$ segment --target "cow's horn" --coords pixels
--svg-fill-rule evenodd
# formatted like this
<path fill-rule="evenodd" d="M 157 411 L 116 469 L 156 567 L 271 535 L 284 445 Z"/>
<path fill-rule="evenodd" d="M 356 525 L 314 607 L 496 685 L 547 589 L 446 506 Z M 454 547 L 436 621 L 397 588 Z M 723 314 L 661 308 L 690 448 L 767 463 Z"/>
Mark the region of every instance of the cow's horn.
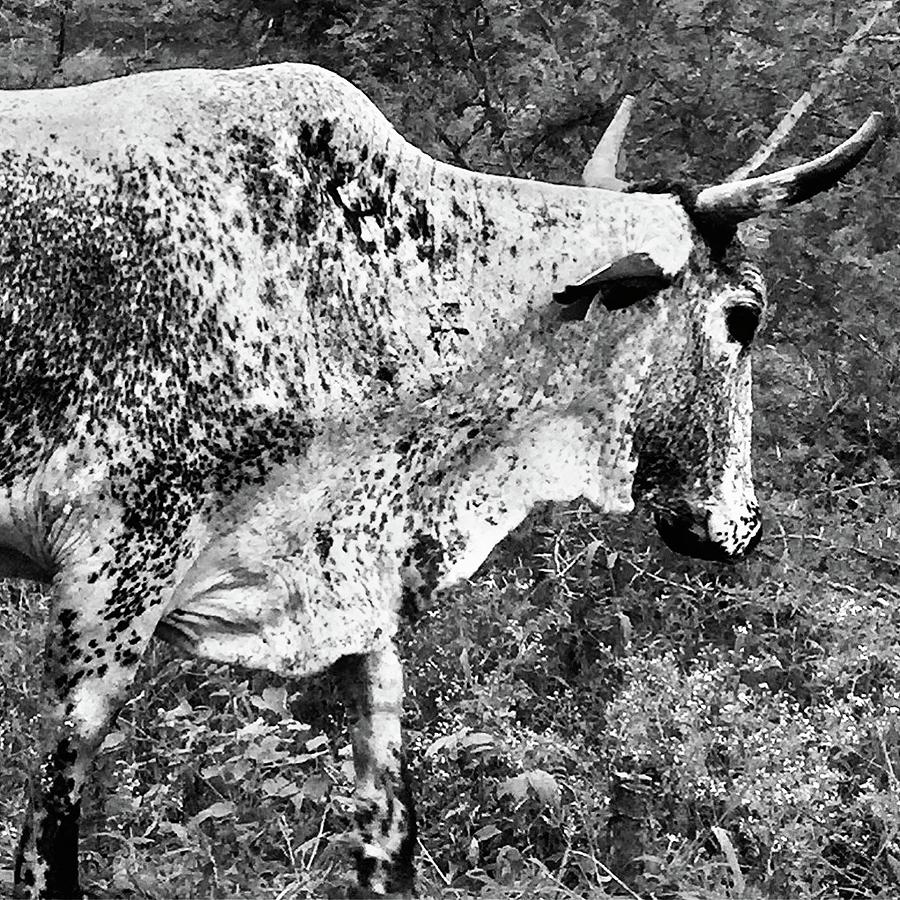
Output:
<path fill-rule="evenodd" d="M 833 186 L 865 156 L 880 132 L 883 118 L 880 113 L 873 113 L 853 135 L 833 150 L 813 160 L 766 175 L 708 187 L 699 190 L 694 201 L 694 212 L 697 217 L 712 223 L 735 224 L 766 212 L 778 211 L 807 199 Z"/>
<path fill-rule="evenodd" d="M 626 95 L 622 100 L 615 114 L 597 145 L 591 158 L 583 169 L 582 178 L 584 186 L 605 188 L 611 190 L 623 190 L 628 184 L 617 177 L 617 170 L 623 169 L 623 143 L 630 120 L 635 100 L 632 95 Z"/>

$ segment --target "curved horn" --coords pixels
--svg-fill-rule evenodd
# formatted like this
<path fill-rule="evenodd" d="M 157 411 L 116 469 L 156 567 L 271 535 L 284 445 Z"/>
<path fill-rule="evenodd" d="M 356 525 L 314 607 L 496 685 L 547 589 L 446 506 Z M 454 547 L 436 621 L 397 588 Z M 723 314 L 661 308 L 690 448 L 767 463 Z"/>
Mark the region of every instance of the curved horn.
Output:
<path fill-rule="evenodd" d="M 853 135 L 833 150 L 811 161 L 787 168 L 771 174 L 703 188 L 696 195 L 693 212 L 698 218 L 721 224 L 736 224 L 766 212 L 778 211 L 807 199 L 833 186 L 865 156 L 880 132 L 883 118 L 880 113 L 873 113 Z"/>

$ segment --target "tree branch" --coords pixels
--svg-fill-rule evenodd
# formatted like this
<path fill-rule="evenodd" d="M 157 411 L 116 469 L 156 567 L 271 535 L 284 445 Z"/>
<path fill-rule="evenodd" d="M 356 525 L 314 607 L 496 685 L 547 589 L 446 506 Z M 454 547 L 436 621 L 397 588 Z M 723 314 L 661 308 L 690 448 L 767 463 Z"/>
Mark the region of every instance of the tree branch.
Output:
<path fill-rule="evenodd" d="M 894 8 L 894 0 L 881 0 L 869 18 L 847 41 L 839 54 L 820 74 L 817 81 L 806 91 L 794 103 L 770 135 L 748 161 L 729 175 L 726 181 L 737 181 L 745 179 L 764 164 L 784 141 L 815 100 L 823 93 L 831 78 L 840 74 L 850 62 L 855 45 L 867 35 L 883 15 Z"/>
<path fill-rule="evenodd" d="M 71 0 L 63 0 L 59 9 L 59 25 L 57 34 L 56 53 L 54 64 L 54 69 L 59 70 L 62 66 L 66 50 L 66 35 L 67 15 L 71 7 Z"/>

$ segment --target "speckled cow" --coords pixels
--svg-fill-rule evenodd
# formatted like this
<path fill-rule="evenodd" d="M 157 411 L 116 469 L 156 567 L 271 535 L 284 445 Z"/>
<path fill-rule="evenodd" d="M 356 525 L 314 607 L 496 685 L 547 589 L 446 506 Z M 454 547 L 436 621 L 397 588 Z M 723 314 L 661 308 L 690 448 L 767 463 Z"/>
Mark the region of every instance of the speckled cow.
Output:
<path fill-rule="evenodd" d="M 401 753 L 402 671 L 393 643 L 399 620 L 439 590 L 469 576 L 537 500 L 585 497 L 605 511 L 628 512 L 635 497 L 648 501 L 665 539 L 685 552 L 724 559 L 740 558 L 756 542 L 761 524 L 750 475 L 750 346 L 765 305 L 763 281 L 734 238 L 737 221 L 789 205 L 831 185 L 866 153 L 876 130 L 872 121 L 830 155 L 771 176 L 676 194 L 569 187 L 472 173 L 436 162 L 404 141 L 362 93 L 332 73 L 300 64 L 234 71 L 168 71 L 60 90 L 0 93 L 0 576 L 22 576 L 53 584 L 42 693 L 41 768 L 35 775 L 14 879 L 22 896 L 69 897 L 79 894 L 77 843 L 80 796 L 89 764 L 154 634 L 200 656 L 300 676 L 343 661 L 358 719 L 353 739 L 358 785 L 358 878 L 364 894 L 413 890 L 414 821 Z"/>

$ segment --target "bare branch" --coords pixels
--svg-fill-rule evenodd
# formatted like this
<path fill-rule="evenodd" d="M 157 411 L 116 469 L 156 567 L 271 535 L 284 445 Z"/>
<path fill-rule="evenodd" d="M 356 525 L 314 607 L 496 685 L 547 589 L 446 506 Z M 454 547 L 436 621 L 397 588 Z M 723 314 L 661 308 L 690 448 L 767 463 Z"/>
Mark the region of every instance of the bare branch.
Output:
<path fill-rule="evenodd" d="M 481 90 L 482 97 L 481 104 L 486 118 L 496 133 L 509 175 L 518 176 L 518 171 L 505 138 L 508 127 L 508 119 L 505 102 L 500 90 L 492 84 L 489 68 L 478 52 L 471 29 L 463 28 L 462 33 L 468 52 L 470 63 L 470 70 Z"/>
<path fill-rule="evenodd" d="M 55 70 L 61 69 L 66 53 L 67 25 L 67 16 L 71 9 L 72 0 L 63 0 L 59 7 L 59 24 L 56 43 L 56 53 L 54 65 Z"/>
<path fill-rule="evenodd" d="M 596 119 L 602 117 L 600 108 L 579 112 L 560 118 L 552 118 L 547 121 L 542 117 L 540 131 L 531 136 L 531 144 L 528 149 L 521 152 L 520 157 L 520 167 L 526 166 L 533 159 L 537 152 L 547 141 L 573 129 L 586 125 L 593 125 Z"/>
<path fill-rule="evenodd" d="M 817 81 L 798 98 L 769 136 L 747 162 L 729 175 L 726 181 L 739 181 L 745 179 L 764 164 L 784 141 L 802 117 L 814 102 L 824 91 L 832 78 L 840 74 L 850 62 L 855 45 L 869 33 L 881 17 L 894 8 L 894 0 L 881 0 L 876 6 L 870 17 L 847 41 L 839 54 L 820 74 Z"/>

